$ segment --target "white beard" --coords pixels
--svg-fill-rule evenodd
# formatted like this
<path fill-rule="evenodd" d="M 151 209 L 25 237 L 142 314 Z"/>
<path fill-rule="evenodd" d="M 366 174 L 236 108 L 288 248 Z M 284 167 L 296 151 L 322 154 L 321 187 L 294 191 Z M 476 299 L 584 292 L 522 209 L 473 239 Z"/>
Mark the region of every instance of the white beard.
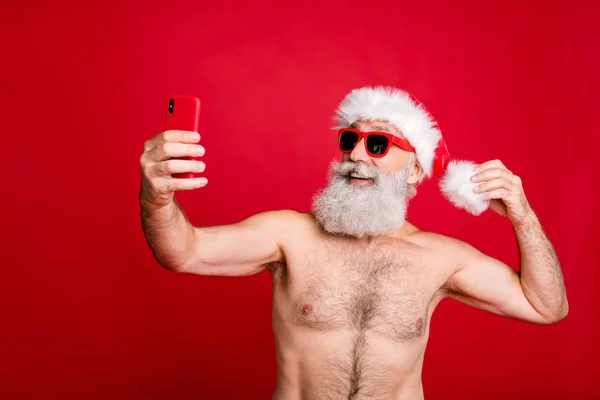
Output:
<path fill-rule="evenodd" d="M 330 166 L 331 175 L 328 186 L 317 193 L 313 198 L 312 211 L 318 224 L 326 231 L 333 234 L 338 234 L 356 237 L 375 237 L 390 234 L 402 227 L 405 221 L 407 206 L 407 179 L 409 174 L 411 163 L 407 163 L 405 167 L 390 176 L 383 174 L 377 167 L 365 164 L 348 161 L 341 163 L 334 160 Z M 361 176 L 372 177 L 373 181 L 369 185 L 359 186 L 351 185 L 349 177 L 351 173 L 357 173 Z"/>

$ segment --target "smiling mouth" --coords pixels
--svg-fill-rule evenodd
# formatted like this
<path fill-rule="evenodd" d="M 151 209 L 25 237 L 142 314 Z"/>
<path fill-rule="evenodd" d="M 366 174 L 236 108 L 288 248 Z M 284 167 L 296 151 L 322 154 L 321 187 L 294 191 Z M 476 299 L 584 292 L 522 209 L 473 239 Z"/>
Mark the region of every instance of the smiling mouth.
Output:
<path fill-rule="evenodd" d="M 361 177 L 355 176 L 350 175 L 349 177 L 348 175 L 349 182 L 363 182 L 365 183 L 374 181 L 374 178 Z"/>

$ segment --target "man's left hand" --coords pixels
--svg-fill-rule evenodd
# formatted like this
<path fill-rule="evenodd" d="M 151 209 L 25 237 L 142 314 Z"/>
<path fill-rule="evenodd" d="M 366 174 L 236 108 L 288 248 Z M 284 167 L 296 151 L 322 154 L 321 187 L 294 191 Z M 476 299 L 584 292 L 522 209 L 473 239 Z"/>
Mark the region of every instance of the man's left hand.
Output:
<path fill-rule="evenodd" d="M 500 160 L 493 160 L 480 164 L 475 170 L 477 173 L 471 178 L 472 182 L 479 183 L 474 190 L 477 193 L 485 194 L 490 201 L 490 209 L 503 216 L 507 216 L 513 224 L 523 223 L 532 212 L 531 208 L 524 192 L 521 179 L 506 168 Z"/>

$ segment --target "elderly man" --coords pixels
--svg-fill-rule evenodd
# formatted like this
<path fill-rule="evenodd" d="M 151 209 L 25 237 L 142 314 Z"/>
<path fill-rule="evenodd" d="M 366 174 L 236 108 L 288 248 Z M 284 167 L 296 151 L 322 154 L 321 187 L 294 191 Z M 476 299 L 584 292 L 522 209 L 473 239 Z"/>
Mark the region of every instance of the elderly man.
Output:
<path fill-rule="evenodd" d="M 273 399 L 423 399 L 421 373 L 432 313 L 441 300 L 448 297 L 491 313 L 537 324 L 553 324 L 567 316 L 568 306 L 560 265 L 556 255 L 524 193 L 521 180 L 496 159 L 482 164 L 451 160 L 437 123 L 420 102 L 402 90 L 379 87 L 352 90 L 339 105 L 336 116 L 342 162 L 332 162 L 330 184 L 315 196 L 311 214 L 287 210 L 264 212 L 232 225 L 196 228 L 190 224 L 172 196 L 175 191 L 200 188 L 207 183 L 205 178 L 174 179 L 170 174 L 204 171 L 203 162 L 179 158 L 201 156 L 204 152 L 196 132 L 166 131 L 149 140 L 141 157 L 143 177 L 141 193 L 142 222 L 149 244 L 159 262 L 169 270 L 202 275 L 243 276 L 268 270 L 273 280 L 273 325 L 279 374 Z M 405 219 L 408 201 L 415 195 L 418 182 L 434 174 L 442 176 L 442 191 L 450 201 L 476 215 L 488 208 L 512 221 L 521 253 L 521 273 L 458 240 L 419 229 Z"/>

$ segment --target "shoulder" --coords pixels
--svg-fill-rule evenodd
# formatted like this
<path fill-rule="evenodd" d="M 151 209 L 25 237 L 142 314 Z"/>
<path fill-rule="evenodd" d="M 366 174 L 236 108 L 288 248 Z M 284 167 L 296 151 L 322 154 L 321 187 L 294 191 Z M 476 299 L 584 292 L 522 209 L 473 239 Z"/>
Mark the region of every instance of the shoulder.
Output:
<path fill-rule="evenodd" d="M 449 261 L 458 267 L 466 262 L 466 260 L 483 255 L 482 253 L 473 246 L 466 242 L 443 234 L 432 232 L 417 230 L 410 235 L 410 240 L 428 253 L 442 258 Z"/>
<path fill-rule="evenodd" d="M 449 249 L 459 248 L 467 244 L 460 240 L 439 233 L 417 229 L 414 229 L 409 236 L 410 241 L 428 250 Z"/>
<path fill-rule="evenodd" d="M 319 242 L 320 236 L 319 228 L 314 218 L 310 213 L 306 213 L 287 209 L 263 212 L 250 217 L 256 219 L 260 225 L 260 232 L 267 238 L 277 244 L 280 249 L 285 255 L 286 260 L 289 260 L 292 254 L 296 254 L 300 251 L 306 251 Z"/>
<path fill-rule="evenodd" d="M 262 212 L 254 215 L 245 220 L 244 223 L 248 223 L 262 228 L 274 234 L 280 235 L 288 233 L 302 231 L 303 229 L 309 229 L 314 228 L 315 225 L 314 220 L 310 214 L 288 209 L 276 210 Z"/>
<path fill-rule="evenodd" d="M 489 258 L 473 246 L 466 242 L 446 235 L 432 232 L 419 231 L 412 234 L 411 241 L 420 247 L 424 255 L 424 259 L 433 264 L 436 270 L 445 276 L 441 282 L 440 293 L 443 296 L 447 296 L 449 292 L 455 291 L 460 285 L 460 281 L 457 285 L 456 277 L 461 276 L 462 272 L 469 269 L 469 266 L 478 265 L 483 265 L 482 262 Z"/>
<path fill-rule="evenodd" d="M 294 224 L 303 223 L 307 223 L 313 219 L 310 214 L 288 209 L 283 209 L 281 210 L 275 210 L 262 212 L 254 215 L 251 218 L 259 220 L 273 224 L 285 224 L 289 223 Z"/>

